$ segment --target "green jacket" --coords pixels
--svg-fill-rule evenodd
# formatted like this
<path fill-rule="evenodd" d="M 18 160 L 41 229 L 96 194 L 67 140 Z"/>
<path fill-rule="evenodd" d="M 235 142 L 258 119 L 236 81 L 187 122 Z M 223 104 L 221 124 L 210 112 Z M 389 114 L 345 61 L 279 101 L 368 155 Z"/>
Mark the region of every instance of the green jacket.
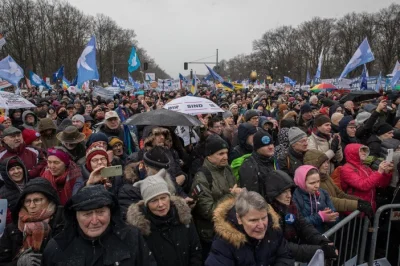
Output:
<path fill-rule="evenodd" d="M 206 168 L 211 172 L 212 178 L 212 186 L 210 191 L 210 185 L 204 173 L 202 172 L 197 172 L 193 181 L 191 190 L 193 190 L 195 186 L 200 185 L 203 192 L 199 194 L 196 205 L 193 211 L 194 220 L 200 239 L 206 242 L 212 242 L 214 235 L 214 231 L 212 219 L 214 210 L 218 204 L 218 202 L 228 197 L 232 196 L 229 189 L 233 187 L 236 183 L 236 180 L 230 167 L 231 166 L 221 167 L 217 167 L 209 162 L 208 159 L 205 159 L 203 165 Z"/>

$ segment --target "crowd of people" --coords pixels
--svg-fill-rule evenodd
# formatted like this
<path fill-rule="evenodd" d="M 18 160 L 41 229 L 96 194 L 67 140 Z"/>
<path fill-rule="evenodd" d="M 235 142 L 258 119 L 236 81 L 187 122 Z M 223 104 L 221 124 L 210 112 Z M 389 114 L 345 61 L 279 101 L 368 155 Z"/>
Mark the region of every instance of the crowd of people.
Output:
<path fill-rule="evenodd" d="M 294 265 L 295 261 L 308 263 L 318 249 L 323 249 L 326 259 L 336 259 L 340 251 L 333 242 L 322 234 L 351 212 L 357 210 L 371 217 L 378 207 L 393 201 L 399 180 L 400 142 L 400 94 L 390 93 L 367 102 L 339 101 L 344 96 L 337 92 L 310 93 L 306 91 L 244 90 L 233 92 L 210 89 L 201 89 L 195 97 L 205 97 L 224 109 L 223 113 L 196 115 L 201 125 L 185 131 L 190 141 L 183 141 L 178 123 L 175 128 L 158 125 L 127 125 L 123 123 L 131 116 L 161 108 L 169 101 L 187 95 L 187 91 L 161 92 L 146 91 L 142 96 L 123 92 L 106 101 L 89 93 L 75 95 L 61 89 L 40 92 L 34 88 L 24 94 L 37 108 L 9 110 L 8 114 L 0 116 L 1 147 L 0 152 L 0 198 L 8 202 L 6 226 L 0 240 L 0 265 L 36 266 L 65 265 L 178 265 L 182 266 L 211 265 Z M 102 177 L 102 170 L 111 166 L 123 166 L 122 174 L 110 177 Z M 394 150 L 393 162 L 386 160 L 389 148 Z"/>

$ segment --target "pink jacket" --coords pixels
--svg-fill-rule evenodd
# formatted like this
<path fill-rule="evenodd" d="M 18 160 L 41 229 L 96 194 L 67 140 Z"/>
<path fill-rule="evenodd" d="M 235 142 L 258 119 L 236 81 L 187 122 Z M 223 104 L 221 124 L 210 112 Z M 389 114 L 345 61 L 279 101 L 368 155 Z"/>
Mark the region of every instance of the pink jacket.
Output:
<path fill-rule="evenodd" d="M 348 144 L 344 150 L 344 154 L 347 162 L 341 169 L 341 173 L 340 178 L 343 191 L 348 194 L 354 195 L 366 201 L 370 202 L 375 212 L 376 208 L 376 187 L 384 187 L 388 186 L 391 180 L 392 175 L 384 173 L 385 174 L 381 174 L 377 171 L 374 171 L 370 168 L 362 164 L 360 160 L 359 153 L 360 148 L 364 145 L 361 144 Z"/>

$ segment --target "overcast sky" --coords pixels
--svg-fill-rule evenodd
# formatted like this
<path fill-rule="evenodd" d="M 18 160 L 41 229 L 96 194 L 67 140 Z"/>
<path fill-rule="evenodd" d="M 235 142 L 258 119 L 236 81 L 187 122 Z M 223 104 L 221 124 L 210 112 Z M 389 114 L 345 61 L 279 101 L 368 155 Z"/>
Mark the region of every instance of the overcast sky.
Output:
<path fill-rule="evenodd" d="M 268 30 L 284 25 L 296 26 L 315 16 L 326 18 L 339 18 L 350 12 L 375 12 L 399 0 L 246 0 L 107 0 L 66 0 L 85 13 L 93 15 L 100 13 L 110 16 L 122 27 L 132 29 L 136 32 L 139 45 L 145 48 L 150 56 L 171 76 L 177 78 L 179 73 L 186 75 L 190 72 L 183 70 L 183 62 L 192 61 L 211 56 L 213 57 L 202 61 L 215 62 L 216 49 L 219 48 L 219 60 L 231 58 L 239 54 L 249 54 L 252 50 L 252 41 L 261 38 L 262 34 Z M 189 65 L 196 73 L 204 75 L 207 71 L 204 65 Z"/>

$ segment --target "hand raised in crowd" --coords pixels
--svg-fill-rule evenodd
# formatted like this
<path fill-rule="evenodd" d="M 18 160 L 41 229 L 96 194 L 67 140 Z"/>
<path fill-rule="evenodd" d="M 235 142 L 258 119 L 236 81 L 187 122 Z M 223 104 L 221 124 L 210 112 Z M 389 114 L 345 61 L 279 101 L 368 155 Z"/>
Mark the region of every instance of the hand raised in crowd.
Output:
<path fill-rule="evenodd" d="M 182 186 L 184 184 L 185 180 L 186 179 L 184 175 L 180 175 L 176 177 L 176 181 L 179 186 Z"/>
<path fill-rule="evenodd" d="M 241 193 L 242 189 L 243 188 L 239 188 L 236 184 L 232 187 L 234 188 L 230 188 L 230 193 L 234 195 L 238 195 L 237 194 Z"/>
<path fill-rule="evenodd" d="M 336 134 L 333 137 L 331 144 L 331 150 L 336 153 L 339 150 L 340 146 L 340 136 Z"/>
<path fill-rule="evenodd" d="M 337 212 L 333 212 L 330 208 L 326 208 L 322 211 L 319 211 L 318 213 L 321 217 L 324 222 L 335 222 L 339 216 L 339 213 Z"/>
<path fill-rule="evenodd" d="M 383 110 L 386 110 L 387 106 L 387 101 L 385 100 L 381 100 L 376 109 L 377 112 L 379 112 Z"/>
<path fill-rule="evenodd" d="M 93 185 L 101 183 L 107 188 L 110 187 L 112 187 L 112 185 L 109 179 L 101 176 L 101 170 L 106 167 L 104 166 L 100 166 L 91 172 L 87 182 L 86 184 L 89 185 Z"/>

